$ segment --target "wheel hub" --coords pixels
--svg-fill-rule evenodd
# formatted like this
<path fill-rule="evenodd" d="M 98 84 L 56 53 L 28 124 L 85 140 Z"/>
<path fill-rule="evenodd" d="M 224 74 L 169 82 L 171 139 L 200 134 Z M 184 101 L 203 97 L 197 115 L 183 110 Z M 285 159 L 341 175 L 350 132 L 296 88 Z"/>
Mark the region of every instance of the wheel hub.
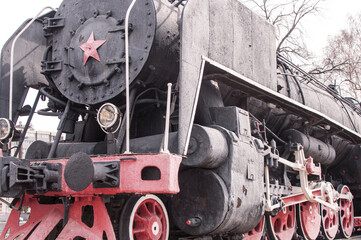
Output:
<path fill-rule="evenodd" d="M 153 240 L 153 239 L 156 240 L 160 239 L 162 231 L 162 224 L 159 218 L 157 217 L 153 217 L 149 220 L 148 225 L 148 229 L 147 234 L 149 238 Z"/>

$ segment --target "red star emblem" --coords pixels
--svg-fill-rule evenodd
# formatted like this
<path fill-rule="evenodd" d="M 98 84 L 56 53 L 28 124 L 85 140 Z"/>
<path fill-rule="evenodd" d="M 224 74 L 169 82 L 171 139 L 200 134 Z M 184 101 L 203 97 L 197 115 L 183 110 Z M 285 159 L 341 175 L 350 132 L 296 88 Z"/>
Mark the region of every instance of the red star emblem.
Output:
<path fill-rule="evenodd" d="M 98 61 L 101 62 L 100 58 L 98 54 L 97 49 L 101 46 L 107 41 L 105 40 L 94 40 L 94 33 L 92 32 L 88 40 L 83 44 L 79 47 L 84 51 L 84 61 L 83 65 L 85 65 L 90 56 L 91 57 L 92 57 Z"/>

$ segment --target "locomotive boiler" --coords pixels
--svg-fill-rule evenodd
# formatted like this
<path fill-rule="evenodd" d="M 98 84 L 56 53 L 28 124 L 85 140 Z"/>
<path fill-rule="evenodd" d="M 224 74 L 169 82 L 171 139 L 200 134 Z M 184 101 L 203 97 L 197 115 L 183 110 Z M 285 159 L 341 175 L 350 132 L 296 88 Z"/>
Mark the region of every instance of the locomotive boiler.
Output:
<path fill-rule="evenodd" d="M 94 1 L 64 0 L 58 9 L 25 22 L 4 46 L 1 57 L 0 106 L 0 194 L 2 201 L 13 209 L 0 239 L 162 239 L 277 239 L 281 240 L 350 238 L 361 227 L 360 190 L 361 104 L 339 94 L 334 86 L 326 86 L 276 52 L 276 37 L 272 26 L 237 0 L 120 0 Z M 54 142 L 34 141 L 23 158 L 17 157 L 34 113 L 41 115 L 60 118 Z M 32 106 L 23 106 L 29 88 L 36 89 L 38 93 Z M 15 127 L 18 117 L 28 115 L 28 120 L 22 132 Z M 30 208 L 29 218 L 25 224 L 19 224 L 20 213 Z M 39 100 L 47 101 L 46 109 L 36 109 Z M 14 198 L 11 203 L 2 198 Z"/>

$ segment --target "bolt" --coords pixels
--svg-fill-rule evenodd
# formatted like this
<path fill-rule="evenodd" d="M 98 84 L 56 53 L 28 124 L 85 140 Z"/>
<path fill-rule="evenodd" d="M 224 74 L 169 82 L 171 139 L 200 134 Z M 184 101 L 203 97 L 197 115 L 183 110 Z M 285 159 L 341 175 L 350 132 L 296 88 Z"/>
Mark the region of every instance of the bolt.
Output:
<path fill-rule="evenodd" d="M 106 14 L 106 18 L 108 18 L 112 15 L 112 11 L 108 11 Z"/>
<path fill-rule="evenodd" d="M 72 36 L 75 35 L 75 31 L 70 31 L 70 33 Z"/>
<path fill-rule="evenodd" d="M 117 181 L 115 180 L 113 180 L 112 183 L 113 186 L 117 185 Z"/>

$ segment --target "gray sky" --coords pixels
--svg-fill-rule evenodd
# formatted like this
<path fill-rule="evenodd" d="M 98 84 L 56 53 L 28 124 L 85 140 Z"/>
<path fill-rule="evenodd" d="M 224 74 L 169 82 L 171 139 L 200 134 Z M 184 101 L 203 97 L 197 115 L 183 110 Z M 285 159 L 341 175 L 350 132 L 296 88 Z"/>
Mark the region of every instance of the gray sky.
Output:
<path fill-rule="evenodd" d="M 321 55 L 322 51 L 326 44 L 328 37 L 336 34 L 343 28 L 347 27 L 347 17 L 361 12 L 361 0 L 326 0 L 322 5 L 322 16 L 311 16 L 302 23 L 305 30 L 305 39 L 309 49 L 317 55 Z M 0 46 L 2 46 L 14 31 L 28 18 L 30 18 L 37 14 L 43 7 L 48 6 L 56 8 L 60 5 L 61 1 L 59 0 L 36 0 L 32 1 L 26 0 L 15 0 L 11 1 L 3 1 L 2 7 L 0 11 L 0 27 L 1 31 L 0 38 Z M 58 121 L 56 118 L 51 121 L 47 119 L 37 117 L 33 123 L 35 128 L 38 130 L 47 130 L 51 129 L 55 130 Z M 25 122 L 26 118 L 21 121 Z M 44 103 L 41 107 L 45 107 Z"/>

